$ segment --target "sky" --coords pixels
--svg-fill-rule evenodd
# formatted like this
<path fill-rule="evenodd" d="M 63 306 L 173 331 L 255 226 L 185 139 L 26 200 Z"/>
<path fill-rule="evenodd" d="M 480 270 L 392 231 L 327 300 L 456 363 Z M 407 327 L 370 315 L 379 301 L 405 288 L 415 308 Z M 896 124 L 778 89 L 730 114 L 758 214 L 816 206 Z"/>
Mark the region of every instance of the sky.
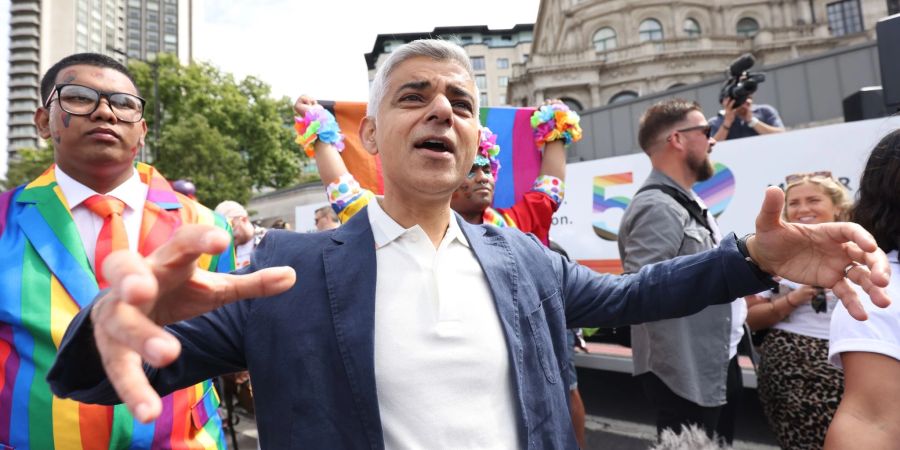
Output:
<path fill-rule="evenodd" d="M 304 93 L 322 100 L 366 101 L 368 93 L 368 77 L 364 54 L 371 52 L 378 34 L 419 32 L 429 32 L 439 26 L 487 25 L 492 29 L 510 28 L 519 23 L 534 23 L 540 0 L 455 0 L 451 2 L 430 0 L 328 0 L 324 1 L 268 0 L 243 1 L 225 0 L 203 0 L 199 29 L 195 36 L 195 59 L 208 62 L 241 78 L 248 75 L 256 76 L 271 85 L 275 97 L 285 95 L 294 98 Z"/>

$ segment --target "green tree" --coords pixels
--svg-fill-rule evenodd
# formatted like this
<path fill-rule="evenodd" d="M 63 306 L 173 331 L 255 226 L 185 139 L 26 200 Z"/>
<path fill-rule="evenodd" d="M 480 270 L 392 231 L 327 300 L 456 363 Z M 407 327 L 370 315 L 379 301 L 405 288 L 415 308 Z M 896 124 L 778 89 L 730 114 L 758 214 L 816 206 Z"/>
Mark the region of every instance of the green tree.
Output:
<path fill-rule="evenodd" d="M 0 190 L 8 190 L 30 181 L 38 176 L 54 162 L 54 150 L 52 144 L 48 143 L 48 147 L 37 149 L 26 148 L 17 150 L 15 156 L 9 159 L 8 164 L 7 171 L 5 179 L 0 180 Z"/>
<path fill-rule="evenodd" d="M 197 197 L 200 202 L 212 208 L 224 200 L 234 200 L 245 205 L 249 199 L 251 181 L 245 164 L 237 150 L 237 141 L 212 127 L 203 115 L 194 114 L 167 126 L 163 130 L 160 144 L 163 149 L 179 149 L 179 158 L 161 158 L 154 165 L 170 179 L 191 178 L 197 187 Z"/>
<path fill-rule="evenodd" d="M 197 165 L 201 160 L 188 155 L 190 149 L 197 149 L 196 145 L 186 146 L 191 136 L 180 134 L 178 139 L 168 138 L 170 127 L 179 126 L 183 131 L 186 123 L 198 124 L 196 117 L 202 117 L 209 128 L 205 139 L 214 135 L 213 131 L 228 139 L 229 143 L 218 147 L 216 151 L 221 160 L 239 166 L 248 182 L 244 183 L 242 178 L 230 181 L 247 191 L 230 199 L 249 198 L 250 189 L 281 188 L 295 184 L 298 180 L 300 164 L 305 155 L 293 141 L 294 137 L 290 98 L 272 99 L 269 86 L 256 78 L 248 77 L 238 83 L 231 74 L 222 72 L 210 64 L 198 63 L 183 66 L 173 55 L 161 54 L 154 66 L 140 61 L 131 62 L 130 68 L 143 97 L 147 99 L 145 114 L 149 129 L 147 141 L 156 153 L 154 163 L 168 178 L 191 177 L 197 185 L 199 196 L 222 196 L 201 192 L 207 187 L 224 188 L 211 180 L 219 178 L 208 166 Z M 160 141 L 157 146 L 154 125 L 157 98 L 154 97 L 154 69 L 158 80 L 157 92 L 160 109 Z"/>

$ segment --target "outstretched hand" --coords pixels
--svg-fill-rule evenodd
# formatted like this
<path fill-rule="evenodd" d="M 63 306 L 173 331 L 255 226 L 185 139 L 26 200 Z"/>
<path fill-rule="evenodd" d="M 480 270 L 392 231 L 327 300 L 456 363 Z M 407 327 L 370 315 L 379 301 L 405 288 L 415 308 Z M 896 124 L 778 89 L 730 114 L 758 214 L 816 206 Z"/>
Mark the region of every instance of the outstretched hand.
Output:
<path fill-rule="evenodd" d="M 891 303 L 884 289 L 890 280 L 890 268 L 885 254 L 877 245 L 871 234 L 857 224 L 846 222 L 835 222 L 812 225 L 789 223 L 780 220 L 784 201 L 784 194 L 778 187 L 769 187 L 756 222 L 756 235 L 750 238 L 747 243 L 751 258 L 765 271 L 799 283 L 829 288 L 841 299 L 851 316 L 859 320 L 865 320 L 867 315 L 850 281 L 859 285 L 869 296 L 875 305 L 885 307 Z"/>
<path fill-rule="evenodd" d="M 219 254 L 227 248 L 230 238 L 226 231 L 205 225 L 185 225 L 177 230 L 172 239 L 145 258 L 135 253 L 121 251 L 111 254 L 104 263 L 102 270 L 110 285 L 109 293 L 95 302 L 90 313 L 96 342 L 107 376 L 120 398 L 139 421 L 146 423 L 158 417 L 162 409 L 161 399 L 150 385 L 142 367 L 142 360 L 157 368 L 167 365 L 176 359 L 181 350 L 179 341 L 161 326 L 200 315 L 241 299 L 274 295 L 289 289 L 295 283 L 295 272 L 289 267 L 267 268 L 247 275 L 236 275 L 207 272 L 195 266 L 201 254 Z"/>

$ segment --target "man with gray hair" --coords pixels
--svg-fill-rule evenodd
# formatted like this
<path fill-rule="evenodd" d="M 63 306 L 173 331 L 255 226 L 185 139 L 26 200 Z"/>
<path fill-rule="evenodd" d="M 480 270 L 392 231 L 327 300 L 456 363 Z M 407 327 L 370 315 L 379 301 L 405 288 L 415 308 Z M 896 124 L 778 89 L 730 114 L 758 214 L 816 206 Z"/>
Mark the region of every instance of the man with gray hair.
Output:
<path fill-rule="evenodd" d="M 796 225 L 779 220 L 783 198 L 776 187 L 768 191 L 754 236 L 725 238 L 716 250 L 651 266 L 630 277 L 599 274 L 566 260 L 517 230 L 467 223 L 451 211 L 450 198 L 472 166 L 479 139 L 478 96 L 469 59 L 458 45 L 436 40 L 419 40 L 395 49 L 375 78 L 370 114 L 360 125 L 360 140 L 369 152 L 381 154 L 385 193 L 334 232 L 305 234 L 271 231 L 256 250 L 250 272 L 222 277 L 187 267 L 197 254 L 225 247 L 228 237 L 204 227 L 186 227 L 166 247 L 147 258 L 125 252 L 115 254 L 105 267 L 113 286 L 73 320 L 48 379 L 57 395 L 101 403 L 124 402 L 140 420 L 150 420 L 160 413 L 159 394 L 208 375 L 248 368 L 254 378 L 259 434 L 264 448 L 576 448 L 560 367 L 565 363 L 565 328 L 632 323 L 680 316 L 771 286 L 770 272 L 801 282 L 833 287 L 859 318 L 865 314 L 845 274 L 868 291 L 879 305 L 885 305 L 888 262 L 869 234 L 855 224 Z"/>

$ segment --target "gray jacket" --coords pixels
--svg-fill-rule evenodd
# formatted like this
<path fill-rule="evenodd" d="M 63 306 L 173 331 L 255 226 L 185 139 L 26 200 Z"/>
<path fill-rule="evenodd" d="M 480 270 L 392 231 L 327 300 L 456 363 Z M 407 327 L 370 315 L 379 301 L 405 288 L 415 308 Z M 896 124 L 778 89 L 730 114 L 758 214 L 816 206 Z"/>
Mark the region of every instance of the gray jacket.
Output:
<path fill-rule="evenodd" d="M 709 407 L 726 404 L 726 380 L 731 327 L 731 304 L 721 304 L 707 307 L 698 313 L 682 318 L 657 321 L 631 326 L 631 332 L 635 375 L 651 372 L 657 376 L 676 394 L 699 405 Z M 619 250 L 625 273 L 637 272 L 646 265 L 671 259 L 677 256 L 694 254 L 715 247 L 716 243 L 708 230 L 688 213 L 676 200 L 660 190 L 647 190 L 635 196 L 623 215 L 618 242 Z M 692 191 L 686 191 L 667 175 L 654 169 L 643 185 L 660 184 L 672 186 L 693 198 L 698 199 Z M 715 227 L 714 220 L 710 217 L 711 226 Z"/>

